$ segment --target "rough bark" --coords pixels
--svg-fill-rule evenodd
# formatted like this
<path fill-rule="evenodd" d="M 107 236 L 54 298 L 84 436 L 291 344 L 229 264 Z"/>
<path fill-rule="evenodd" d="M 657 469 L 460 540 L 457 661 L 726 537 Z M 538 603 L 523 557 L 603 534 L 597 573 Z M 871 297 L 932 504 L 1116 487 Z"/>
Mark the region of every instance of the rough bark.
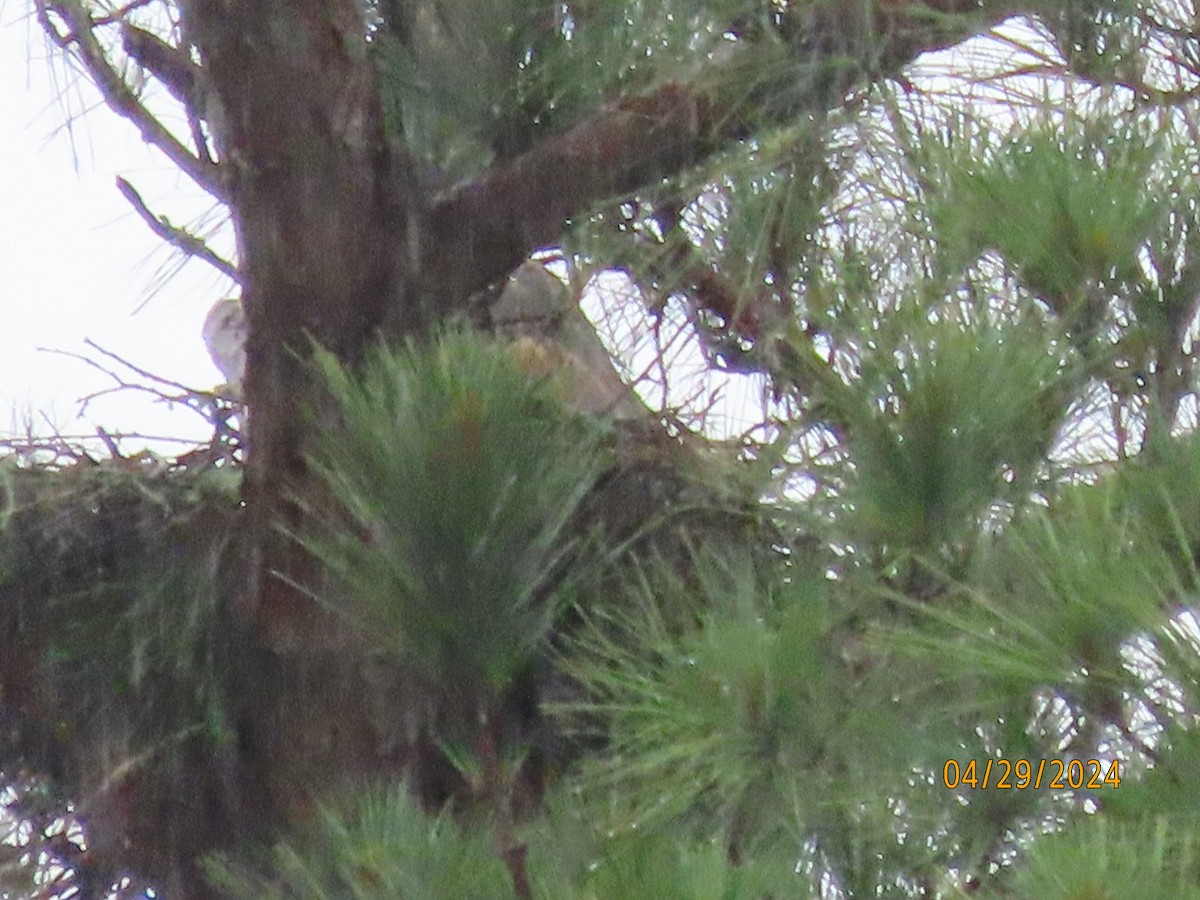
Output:
<path fill-rule="evenodd" d="M 367 55 L 359 0 L 276 0 L 195 2 L 182 8 L 222 111 L 220 134 L 241 261 L 244 302 L 250 324 L 245 392 L 250 415 L 245 487 L 252 551 L 250 582 L 236 612 L 247 645 L 241 735 L 246 766 L 265 787 L 267 821 L 296 824 L 311 814 L 311 797 L 378 767 L 353 636 L 313 603 L 305 591 L 316 586 L 315 566 L 284 532 L 301 526 L 295 498 L 312 494 L 305 466 L 306 437 L 324 421 L 306 362 L 314 340 L 352 365 L 404 289 L 405 261 L 394 249 L 404 245 L 409 198 L 396 188 L 404 182 L 404 165 L 385 141 L 374 69 Z"/>

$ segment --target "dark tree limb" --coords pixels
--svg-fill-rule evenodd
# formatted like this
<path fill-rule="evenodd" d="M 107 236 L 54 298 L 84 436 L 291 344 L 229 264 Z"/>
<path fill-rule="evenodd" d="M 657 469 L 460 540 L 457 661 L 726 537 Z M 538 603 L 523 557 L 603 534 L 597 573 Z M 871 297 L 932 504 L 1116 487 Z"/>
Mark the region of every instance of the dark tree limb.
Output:
<path fill-rule="evenodd" d="M 208 138 L 202 125 L 213 108 L 208 101 L 203 69 L 192 61 L 186 41 L 180 46 L 172 45 L 154 34 L 127 22 L 121 22 L 122 46 L 128 56 L 159 80 L 184 108 L 197 155 L 203 163 L 216 166 L 216 161 L 210 151 Z"/>
<path fill-rule="evenodd" d="M 181 104 L 190 109 L 200 111 L 204 110 L 202 71 L 190 58 L 185 48 L 173 46 L 152 33 L 126 22 L 121 22 L 122 47 L 132 59 L 155 76 Z"/>
<path fill-rule="evenodd" d="M 608 197 L 620 196 L 693 165 L 720 146 L 713 127 L 724 113 L 685 85 L 670 83 L 651 93 L 623 99 L 557 137 L 546 139 L 523 155 L 486 173 L 482 178 L 458 188 L 434 204 L 424 222 L 421 240 L 429 249 L 421 263 L 421 288 L 450 303 L 461 300 L 516 268 L 531 251 L 557 241 L 568 220 Z"/>
<path fill-rule="evenodd" d="M 249 329 L 245 391 L 249 413 L 243 487 L 250 564 L 245 587 L 232 601 L 230 616 L 245 647 L 245 688 L 230 716 L 240 728 L 241 763 L 257 800 L 245 817 L 268 830 L 310 820 L 319 801 L 373 775 L 419 766 L 405 755 L 398 762 L 377 738 L 371 696 L 361 681 L 362 638 L 312 598 L 325 573 L 291 536 L 307 526 L 303 505 L 321 494 L 306 460 L 314 432 L 337 424 L 307 362 L 315 341 L 353 367 L 405 290 L 410 271 L 406 237 L 416 193 L 408 187 L 408 158 L 385 138 L 377 71 L 364 40 L 364 7 L 360 0 L 181 0 L 182 27 L 200 52 L 211 93 L 224 115 L 208 122 L 228 180 Z"/>
<path fill-rule="evenodd" d="M 606 200 L 624 196 L 679 174 L 747 135 L 743 95 L 726 96 L 693 85 L 670 82 L 649 93 L 620 99 L 563 133 L 544 140 L 523 155 L 494 167 L 476 180 L 434 200 L 423 226 L 420 290 L 453 304 L 511 272 L 532 251 L 557 241 L 568 222 Z M 787 101 L 771 105 L 770 114 L 781 122 L 806 114 L 823 118 L 853 84 L 899 71 L 919 54 L 943 48 L 1014 15 L 1015 5 L 984 0 L 938 0 L 926 4 L 885 0 L 873 4 L 820 0 L 803 6 L 803 31 L 792 39 L 800 53 L 796 66 L 805 74 L 801 89 L 780 90 Z M 719 72 L 705 80 L 720 83 Z"/>

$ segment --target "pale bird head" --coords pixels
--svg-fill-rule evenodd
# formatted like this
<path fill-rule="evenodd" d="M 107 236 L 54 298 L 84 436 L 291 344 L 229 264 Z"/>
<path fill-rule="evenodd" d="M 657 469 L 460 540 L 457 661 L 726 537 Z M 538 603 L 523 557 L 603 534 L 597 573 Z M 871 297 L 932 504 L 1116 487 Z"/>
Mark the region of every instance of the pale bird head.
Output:
<path fill-rule="evenodd" d="M 246 361 L 245 345 L 248 327 L 241 301 L 235 298 L 226 298 L 218 301 L 207 314 L 202 330 L 202 335 L 212 360 L 224 377 L 230 392 L 240 398 Z"/>

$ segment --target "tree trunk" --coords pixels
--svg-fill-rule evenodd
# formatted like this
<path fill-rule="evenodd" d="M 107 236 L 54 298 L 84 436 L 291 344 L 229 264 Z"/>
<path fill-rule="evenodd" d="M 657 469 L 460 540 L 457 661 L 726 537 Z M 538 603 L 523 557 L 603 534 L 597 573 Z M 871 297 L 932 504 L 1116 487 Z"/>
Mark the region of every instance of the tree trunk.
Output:
<path fill-rule="evenodd" d="M 246 764 L 270 801 L 263 813 L 266 824 L 293 823 L 309 815 L 311 798 L 328 793 L 332 779 L 349 778 L 375 768 L 370 720 L 355 659 L 353 636 L 305 593 L 318 588 L 316 567 L 283 531 L 301 527 L 295 498 L 312 495 L 305 457 L 309 436 L 324 418 L 308 364 L 313 340 L 352 365 L 389 310 L 404 296 L 407 273 L 404 245 L 412 197 L 404 193 L 405 163 L 385 139 L 375 70 L 367 56 L 361 0 L 194 0 L 183 6 L 186 27 L 199 48 L 222 114 L 209 117 L 218 126 L 244 279 L 243 299 L 250 324 L 245 389 L 250 411 L 245 487 L 251 551 L 249 582 L 234 614 L 245 645 L 240 739 Z"/>

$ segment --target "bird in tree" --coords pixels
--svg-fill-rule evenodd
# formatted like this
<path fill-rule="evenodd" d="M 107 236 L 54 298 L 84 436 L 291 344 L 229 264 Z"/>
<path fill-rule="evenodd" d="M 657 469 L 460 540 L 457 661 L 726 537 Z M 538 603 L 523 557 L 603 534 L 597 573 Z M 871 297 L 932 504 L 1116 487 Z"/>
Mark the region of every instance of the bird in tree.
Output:
<path fill-rule="evenodd" d="M 202 335 L 211 358 L 225 380 L 225 389 L 234 399 L 242 399 L 242 385 L 246 361 L 245 346 L 248 328 L 242 302 L 236 298 L 225 298 L 216 302 L 207 315 L 202 330 Z"/>
<path fill-rule="evenodd" d="M 615 371 L 609 354 L 563 282 L 538 262 L 529 259 L 512 274 L 490 311 L 491 321 L 500 334 L 511 339 L 510 350 L 521 368 L 534 377 L 552 377 L 560 383 L 565 403 L 578 412 L 588 414 L 607 414 L 618 420 L 646 420 L 647 409 Z"/>

